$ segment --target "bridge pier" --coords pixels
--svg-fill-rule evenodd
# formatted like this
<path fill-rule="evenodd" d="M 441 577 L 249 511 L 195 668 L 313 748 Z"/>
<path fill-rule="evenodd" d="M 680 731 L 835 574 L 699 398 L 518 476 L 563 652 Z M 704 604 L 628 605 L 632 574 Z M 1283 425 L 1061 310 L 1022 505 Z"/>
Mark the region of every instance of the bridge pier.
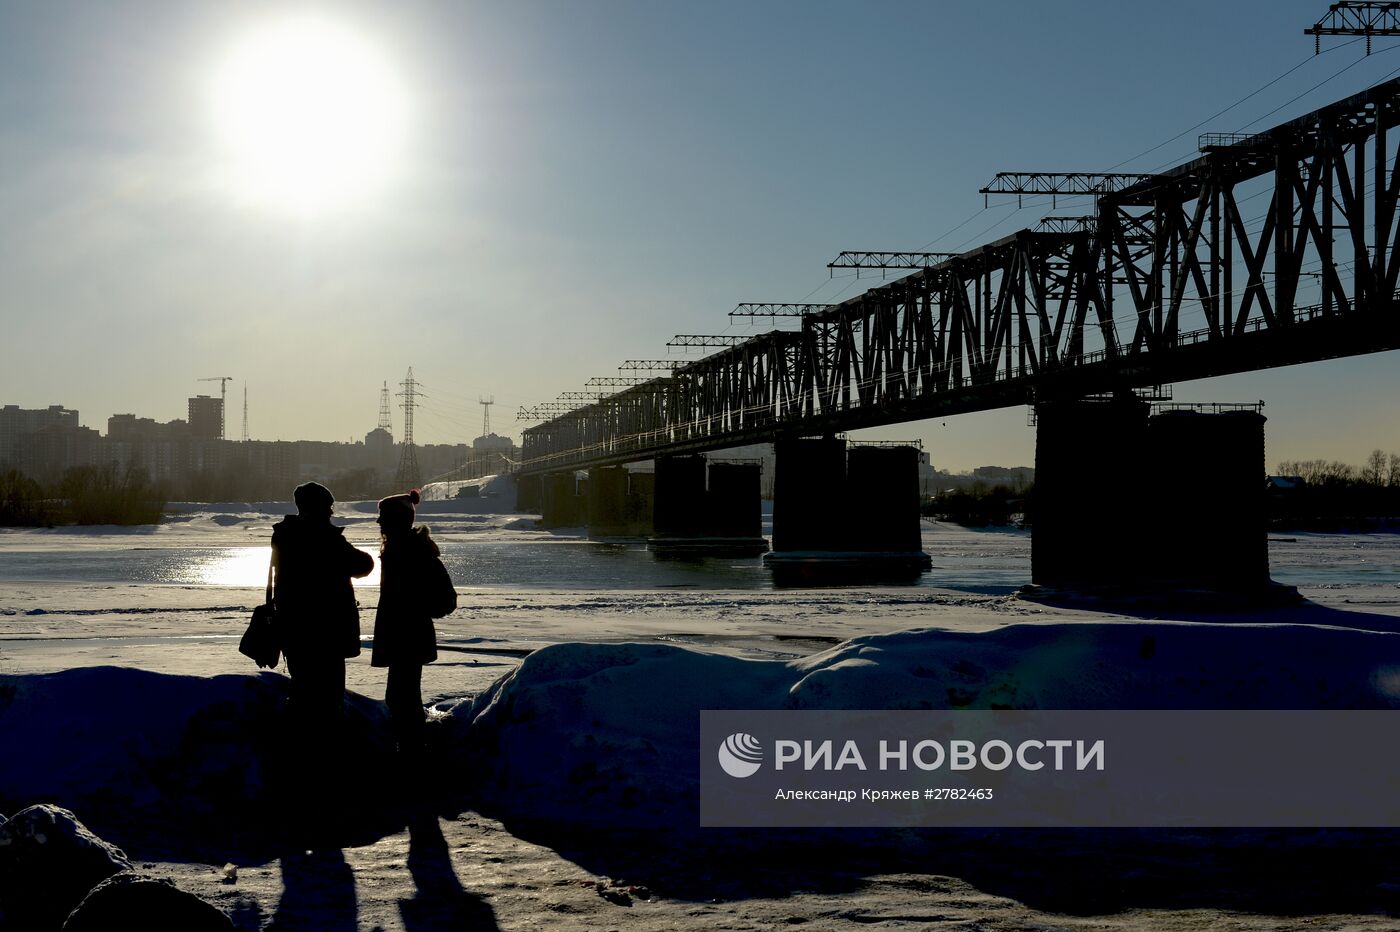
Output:
<path fill-rule="evenodd" d="M 537 474 L 516 475 L 517 496 L 516 501 L 516 510 L 523 513 L 532 514 L 540 513 L 542 508 L 543 494 L 543 478 Z"/>
<path fill-rule="evenodd" d="M 1155 514 L 1155 556 L 1149 576 L 1159 585 L 1180 589 L 1207 589 L 1221 591 L 1257 590 L 1271 585 L 1268 560 L 1265 479 L 1265 417 L 1253 409 L 1212 413 L 1184 410 L 1160 412 L 1149 420 L 1149 437 L 1155 468 L 1164 478 L 1164 491 Z"/>
<path fill-rule="evenodd" d="M 655 497 L 655 477 L 653 473 L 635 471 L 629 472 L 628 481 L 627 510 L 628 536 L 649 536 L 653 529 L 653 513 Z"/>
<path fill-rule="evenodd" d="M 857 446 L 849 450 L 847 460 L 848 501 L 855 510 L 849 521 L 851 549 L 868 552 L 889 552 L 914 555 L 922 552 L 922 526 L 918 470 L 919 452 L 914 446 L 875 447 Z"/>
<path fill-rule="evenodd" d="M 577 491 L 575 473 L 571 470 L 566 472 L 546 474 L 542 479 L 541 526 L 548 528 L 577 526 L 582 523 L 583 513 L 583 503 Z"/>
<path fill-rule="evenodd" d="M 654 485 L 653 536 L 648 540 L 649 548 L 662 555 L 714 554 L 737 555 L 762 553 L 768 544 L 761 534 L 761 500 L 760 465 L 753 464 L 708 463 L 703 455 L 658 457 L 655 463 Z"/>
<path fill-rule="evenodd" d="M 761 469 L 760 463 L 735 463 L 715 462 L 708 465 L 708 489 L 706 494 L 707 516 L 707 533 L 714 545 L 728 553 L 762 553 L 769 547 L 762 535 Z"/>
<path fill-rule="evenodd" d="M 1044 403 L 1037 407 L 1036 479 L 1032 534 L 1032 582 L 1053 589 L 1114 591 L 1132 595 L 1203 589 L 1218 592 L 1261 591 L 1270 587 L 1264 485 L 1264 416 L 1253 410 L 1207 413 L 1195 410 L 1168 411 L 1149 416 L 1149 404 L 1139 399 L 1089 400 Z"/>
<path fill-rule="evenodd" d="M 914 577 L 931 564 L 928 555 L 922 552 L 918 488 L 918 453 L 914 447 L 854 447 L 848 452 L 845 440 L 829 437 L 782 439 L 776 445 L 773 524 L 773 550 L 766 559 L 786 580 L 818 582 L 847 577 L 888 579 Z"/>
<path fill-rule="evenodd" d="M 586 499 L 588 533 L 590 538 L 624 536 L 628 531 L 628 472 L 621 466 L 594 467 L 589 470 Z"/>
<path fill-rule="evenodd" d="M 1146 560 L 1144 535 L 1152 533 L 1142 513 L 1134 514 L 1133 503 L 1146 502 L 1162 483 L 1152 483 L 1147 436 L 1149 404 L 1134 397 L 1109 400 L 1079 400 L 1038 404 L 1032 539 L 1032 581 L 1039 586 L 1074 589 L 1132 586 L 1141 580 Z"/>

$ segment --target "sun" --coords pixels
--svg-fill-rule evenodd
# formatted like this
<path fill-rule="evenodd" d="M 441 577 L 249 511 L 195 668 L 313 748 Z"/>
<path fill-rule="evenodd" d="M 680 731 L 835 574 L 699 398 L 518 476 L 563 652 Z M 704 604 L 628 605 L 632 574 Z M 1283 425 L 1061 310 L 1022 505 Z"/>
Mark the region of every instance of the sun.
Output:
<path fill-rule="evenodd" d="M 319 212 L 356 201 L 381 188 L 398 166 L 407 117 L 403 91 L 392 65 L 374 45 L 340 23 L 317 16 L 303 15 L 272 21 L 248 32 L 232 46 L 213 80 L 213 108 L 217 131 L 226 150 L 233 183 L 241 195 L 297 213 Z"/>

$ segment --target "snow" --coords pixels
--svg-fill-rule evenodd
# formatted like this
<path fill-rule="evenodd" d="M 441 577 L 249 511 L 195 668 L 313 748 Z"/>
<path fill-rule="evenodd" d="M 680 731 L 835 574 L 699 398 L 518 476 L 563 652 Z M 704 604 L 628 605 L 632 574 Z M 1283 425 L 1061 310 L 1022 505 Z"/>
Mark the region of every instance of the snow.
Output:
<path fill-rule="evenodd" d="M 485 915 L 501 928 L 631 929 L 916 926 L 1035 928 L 1392 928 L 1400 861 L 1393 833 L 962 833 L 827 839 L 779 833 L 671 836 L 694 822 L 697 711 L 706 708 L 942 708 L 998 704 L 1027 708 L 1396 708 L 1400 701 L 1398 537 L 1297 535 L 1270 548 L 1310 604 L 1230 613 L 1043 605 L 985 592 L 932 587 L 805 590 L 553 590 L 462 587 L 464 607 L 439 625 L 443 659 L 425 669 L 424 688 L 439 734 L 450 736 L 455 766 L 426 773 L 421 783 L 456 798 L 439 819 L 375 827 L 354 845 L 323 859 L 274 850 L 255 828 L 262 777 L 259 731 L 278 716 L 286 684 L 280 673 L 257 674 L 235 646 L 262 586 L 107 584 L 69 580 L 0 583 L 0 813 L 37 798 L 68 804 L 86 823 L 164 876 L 225 908 L 240 929 L 287 925 L 397 929 L 463 927 Z M 264 547 L 271 524 L 289 509 L 281 503 L 231 503 L 187 509 L 158 528 L 3 531 L 0 554 L 61 549 Z M 532 518 L 464 510 L 459 502 L 430 502 L 434 535 L 450 542 L 556 540 L 560 546 L 592 546 L 534 530 Z M 938 526 L 925 533 L 936 566 L 997 567 L 1026 559 L 1027 536 Z M 381 748 L 384 677 L 361 656 L 347 666 L 363 747 Z M 336 505 L 351 540 L 374 547 L 373 502 Z M 346 778 L 367 794 L 380 782 L 378 752 L 370 749 Z M 361 590 L 362 617 L 371 617 L 378 590 Z"/>
<path fill-rule="evenodd" d="M 797 661 L 756 661 L 656 644 L 560 644 L 539 650 L 478 698 L 452 706 L 448 712 L 460 752 L 477 770 L 482 802 L 499 817 L 593 825 L 692 825 L 698 823 L 698 731 L 700 710 L 1021 708 L 1026 709 L 1400 709 L 1400 633 L 1301 625 L 1085 622 L 1010 626 L 980 633 L 925 629 L 858 637 Z"/>

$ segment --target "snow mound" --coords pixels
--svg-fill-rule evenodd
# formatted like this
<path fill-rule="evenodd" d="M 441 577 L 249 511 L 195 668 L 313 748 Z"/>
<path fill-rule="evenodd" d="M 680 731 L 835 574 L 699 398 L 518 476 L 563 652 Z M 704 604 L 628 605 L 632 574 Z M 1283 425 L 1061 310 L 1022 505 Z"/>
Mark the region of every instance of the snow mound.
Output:
<path fill-rule="evenodd" d="M 473 701 L 448 709 L 447 721 L 461 765 L 470 774 L 478 806 L 503 818 L 612 826 L 694 826 L 698 821 L 699 711 L 706 709 L 1275 709 L 1400 708 L 1400 634 L 1300 625 L 1111 622 L 1017 625 L 978 634 L 925 629 L 856 638 L 810 657 L 790 662 L 746 660 L 664 645 L 567 643 L 542 648 Z"/>
<path fill-rule="evenodd" d="M 288 679 L 275 673 L 205 677 L 169 675 L 122 667 L 89 667 L 36 676 L 0 676 L 0 765 L 0 807 L 8 812 L 36 802 L 51 802 L 79 813 L 98 833 L 128 848 L 140 845 L 166 846 L 258 844 L 278 835 L 283 814 L 276 803 L 288 756 L 284 733 Z M 348 692 L 346 741 L 354 750 L 360 775 L 369 781 L 393 747 L 383 704 Z"/>

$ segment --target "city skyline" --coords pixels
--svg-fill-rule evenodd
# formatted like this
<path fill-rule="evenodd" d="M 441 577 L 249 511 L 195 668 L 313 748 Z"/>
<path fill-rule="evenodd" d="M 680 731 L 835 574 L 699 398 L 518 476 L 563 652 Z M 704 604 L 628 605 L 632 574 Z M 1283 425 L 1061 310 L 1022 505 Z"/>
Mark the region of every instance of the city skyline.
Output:
<path fill-rule="evenodd" d="M 1332 39 L 1317 58 L 1302 30 L 1318 16 L 1315 2 L 1188 4 L 1153 26 L 1152 51 L 1106 2 L 1053 10 L 1026 3 L 992 31 L 975 7 L 885 4 L 858 18 L 836 5 L 684 6 L 541 4 L 398 9 L 393 16 L 371 3 L 297 7 L 369 47 L 365 74 L 393 74 L 381 117 L 395 145 L 375 150 L 374 183 L 351 195 L 275 203 L 242 187 L 216 115 L 219 84 L 245 40 L 281 21 L 286 5 L 16 4 L 0 16 L 0 153 L 9 169 L 0 183 L 0 300 L 7 328 L 0 402 L 33 409 L 61 403 L 101 430 L 112 413 L 172 420 L 212 373 L 231 373 L 228 436 L 237 437 L 246 380 L 252 439 L 357 440 L 376 425 L 380 387 L 413 366 L 426 394 L 415 422 L 419 443 L 463 443 L 480 433 L 479 395 L 496 395 L 495 431 L 520 438 L 515 409 L 554 399 L 632 358 L 663 358 L 671 333 L 761 333 L 725 315 L 739 301 L 841 301 L 880 278 L 829 276 L 824 263 L 844 248 L 966 250 L 1031 225 L 1053 209 L 1044 199 L 983 204 L 975 190 L 998 171 L 1041 168 L 1150 170 L 1189 159 L 1197 133 L 1267 127 L 1372 84 L 1400 67 L 1393 42 L 1377 41 L 1374 54 Z M 1267 401 L 1268 461 L 1319 458 L 1356 462 L 1400 433 L 1394 354 L 1381 354 L 1175 386 L 1178 401 Z M 1035 441 L 1022 407 L 861 432 L 876 437 L 922 440 L 937 465 L 1029 464 Z M 1184 55 L 1191 61 L 1163 82 L 1159 70 Z M 1084 213 L 1083 203 L 1060 201 L 1055 213 Z"/>

